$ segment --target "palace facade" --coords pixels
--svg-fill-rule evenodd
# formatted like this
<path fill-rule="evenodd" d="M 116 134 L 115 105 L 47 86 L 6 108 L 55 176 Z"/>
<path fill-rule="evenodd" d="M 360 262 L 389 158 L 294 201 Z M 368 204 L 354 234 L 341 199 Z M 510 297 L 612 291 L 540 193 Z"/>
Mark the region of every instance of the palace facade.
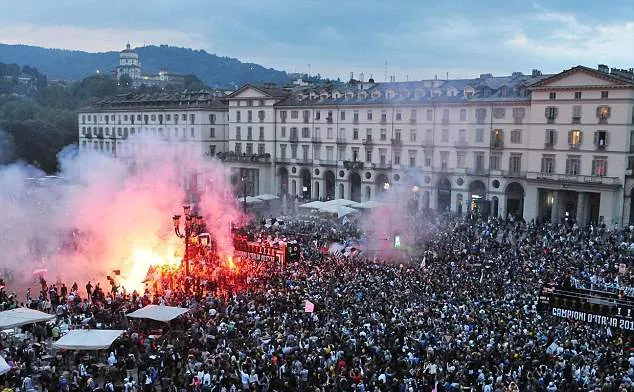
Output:
<path fill-rule="evenodd" d="M 177 97 L 139 96 L 118 97 L 79 111 L 80 147 L 112 153 L 125 146 L 126 136 L 137 132 L 175 132 L 179 137 L 171 139 L 198 153 L 222 160 L 233 169 L 233 182 L 247 181 L 250 195 L 268 193 L 314 199 L 344 198 L 359 201 L 375 200 L 393 187 L 407 186 L 417 207 L 465 213 L 474 208 L 496 215 L 558 221 L 570 217 L 584 223 L 634 224 L 634 208 L 630 208 L 632 189 L 631 169 L 634 155 L 634 72 L 600 66 L 596 69 L 580 66 L 550 76 L 535 70 L 529 76 L 518 72 L 501 78 L 486 74 L 474 79 L 379 83 L 356 81 L 341 86 L 280 88 L 246 85 L 231 94 L 220 98 L 204 92 L 182 94 Z"/>

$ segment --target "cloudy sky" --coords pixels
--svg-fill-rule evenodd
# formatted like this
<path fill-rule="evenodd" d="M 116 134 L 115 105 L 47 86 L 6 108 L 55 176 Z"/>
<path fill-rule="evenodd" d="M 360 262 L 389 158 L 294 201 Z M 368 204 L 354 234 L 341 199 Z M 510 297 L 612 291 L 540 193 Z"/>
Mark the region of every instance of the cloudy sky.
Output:
<path fill-rule="evenodd" d="M 595 67 L 598 62 L 621 68 L 634 67 L 634 3 L 630 0 L 617 1 L 559 0 L 553 1 L 485 0 L 319 0 L 31 0 L 19 1 L 1 0 L 0 5 L 0 43 L 16 43 L 92 51 L 120 50 L 128 41 L 134 46 L 166 44 L 189 47 L 293 72 L 320 73 L 325 76 L 347 78 L 350 73 L 372 75 L 379 81 L 384 79 L 386 61 L 389 75 L 395 75 L 398 80 L 438 77 L 469 77 L 482 73 L 507 74 L 514 71 L 530 72 L 534 67 L 552 73 L 579 64 Z"/>

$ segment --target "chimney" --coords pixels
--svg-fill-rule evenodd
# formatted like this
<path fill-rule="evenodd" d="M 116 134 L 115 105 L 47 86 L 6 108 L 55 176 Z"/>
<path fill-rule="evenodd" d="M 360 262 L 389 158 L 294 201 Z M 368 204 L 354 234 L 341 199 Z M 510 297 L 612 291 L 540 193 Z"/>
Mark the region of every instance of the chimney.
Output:
<path fill-rule="evenodd" d="M 531 76 L 534 77 L 541 76 L 542 74 L 542 72 L 541 71 L 537 69 L 533 69 L 532 72 Z"/>
<path fill-rule="evenodd" d="M 359 74 L 359 80 L 362 82 L 364 82 L 364 74 L 363 72 Z"/>
<path fill-rule="evenodd" d="M 607 65 L 603 64 L 599 64 L 598 67 L 598 71 L 604 73 L 609 73 L 609 67 Z"/>
<path fill-rule="evenodd" d="M 390 82 L 395 82 L 395 76 L 390 76 Z"/>
<path fill-rule="evenodd" d="M 351 81 L 354 80 L 354 76 L 353 72 L 350 72 L 350 79 Z"/>

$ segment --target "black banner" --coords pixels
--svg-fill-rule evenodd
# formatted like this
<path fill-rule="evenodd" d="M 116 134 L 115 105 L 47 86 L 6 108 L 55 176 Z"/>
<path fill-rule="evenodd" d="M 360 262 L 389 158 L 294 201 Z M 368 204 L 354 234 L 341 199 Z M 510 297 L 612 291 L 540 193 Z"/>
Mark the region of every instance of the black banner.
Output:
<path fill-rule="evenodd" d="M 618 293 L 571 287 L 569 284 L 564 286 L 545 286 L 539 298 L 538 310 L 553 317 L 577 321 L 589 324 L 621 329 L 625 331 L 634 331 L 634 299 Z"/>

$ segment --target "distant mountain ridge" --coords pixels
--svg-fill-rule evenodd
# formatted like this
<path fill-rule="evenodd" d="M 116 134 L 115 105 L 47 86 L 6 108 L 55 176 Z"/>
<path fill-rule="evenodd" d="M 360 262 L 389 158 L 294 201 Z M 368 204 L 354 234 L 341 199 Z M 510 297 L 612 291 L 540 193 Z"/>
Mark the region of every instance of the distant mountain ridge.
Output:
<path fill-rule="evenodd" d="M 291 82 L 291 77 L 286 72 L 264 67 L 258 64 L 244 63 L 237 59 L 210 54 L 203 50 L 198 50 L 163 45 L 141 47 L 136 49 L 141 61 L 143 74 L 156 74 L 162 69 L 181 74 L 194 74 L 210 87 L 227 88 L 235 87 L 247 83 L 268 83 L 285 84 Z M 102 73 L 109 73 L 117 67 L 120 53 L 116 51 L 96 53 L 91 53 L 82 51 L 59 49 L 50 49 L 36 46 L 20 45 L 9 45 L 0 43 L 0 62 L 31 66 L 36 68 L 50 79 L 81 80 L 88 76 L 94 75 L 98 70 Z"/>

